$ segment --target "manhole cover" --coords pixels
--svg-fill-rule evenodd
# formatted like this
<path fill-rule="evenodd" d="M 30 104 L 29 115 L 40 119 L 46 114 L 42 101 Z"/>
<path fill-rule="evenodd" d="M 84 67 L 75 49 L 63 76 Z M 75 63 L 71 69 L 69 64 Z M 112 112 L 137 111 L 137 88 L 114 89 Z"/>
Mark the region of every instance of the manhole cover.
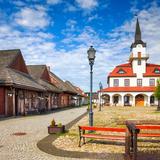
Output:
<path fill-rule="evenodd" d="M 17 133 L 13 133 L 12 135 L 18 136 L 22 136 L 27 134 L 24 132 L 15 132 Z"/>

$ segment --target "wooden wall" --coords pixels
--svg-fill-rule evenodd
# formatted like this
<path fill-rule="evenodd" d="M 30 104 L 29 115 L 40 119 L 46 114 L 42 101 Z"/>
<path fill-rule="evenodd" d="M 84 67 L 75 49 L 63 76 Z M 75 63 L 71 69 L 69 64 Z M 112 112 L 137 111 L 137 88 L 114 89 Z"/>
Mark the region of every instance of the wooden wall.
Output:
<path fill-rule="evenodd" d="M 0 87 L 0 115 L 5 115 L 5 89 L 2 87 Z"/>

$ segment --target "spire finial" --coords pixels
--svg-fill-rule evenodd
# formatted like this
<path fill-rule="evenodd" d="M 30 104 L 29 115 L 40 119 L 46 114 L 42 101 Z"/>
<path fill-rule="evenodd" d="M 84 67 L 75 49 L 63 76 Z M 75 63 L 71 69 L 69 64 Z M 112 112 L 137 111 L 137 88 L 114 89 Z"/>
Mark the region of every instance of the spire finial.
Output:
<path fill-rule="evenodd" d="M 142 40 L 141 39 L 141 32 L 139 23 L 138 18 L 137 16 L 136 28 L 135 35 L 135 42 L 138 41 Z"/>

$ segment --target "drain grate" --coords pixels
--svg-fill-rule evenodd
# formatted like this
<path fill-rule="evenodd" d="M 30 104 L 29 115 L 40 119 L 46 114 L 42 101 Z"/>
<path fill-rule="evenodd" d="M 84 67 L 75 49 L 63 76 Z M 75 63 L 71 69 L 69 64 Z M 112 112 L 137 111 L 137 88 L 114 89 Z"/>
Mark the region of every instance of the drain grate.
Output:
<path fill-rule="evenodd" d="M 15 132 L 17 133 L 13 133 L 12 135 L 19 136 L 23 136 L 27 134 L 28 133 L 22 132 Z"/>

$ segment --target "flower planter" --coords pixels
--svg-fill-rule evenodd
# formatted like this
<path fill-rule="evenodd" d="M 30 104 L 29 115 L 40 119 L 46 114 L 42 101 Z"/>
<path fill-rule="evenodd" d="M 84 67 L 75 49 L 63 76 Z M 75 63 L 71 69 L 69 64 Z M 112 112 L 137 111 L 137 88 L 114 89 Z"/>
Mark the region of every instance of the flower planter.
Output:
<path fill-rule="evenodd" d="M 48 133 L 51 134 L 64 133 L 65 131 L 65 126 L 63 125 L 60 127 L 56 125 L 54 126 L 48 126 Z"/>

